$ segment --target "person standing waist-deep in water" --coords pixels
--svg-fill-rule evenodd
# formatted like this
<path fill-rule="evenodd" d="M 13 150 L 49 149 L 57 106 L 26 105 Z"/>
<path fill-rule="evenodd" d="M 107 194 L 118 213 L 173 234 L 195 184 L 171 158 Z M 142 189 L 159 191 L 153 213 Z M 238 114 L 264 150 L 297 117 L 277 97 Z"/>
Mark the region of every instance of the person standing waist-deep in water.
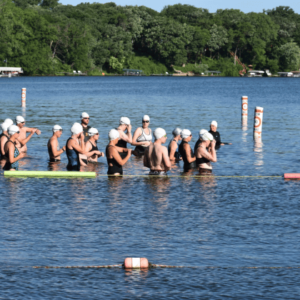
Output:
<path fill-rule="evenodd" d="M 52 128 L 53 133 L 52 137 L 49 140 L 47 144 L 48 151 L 49 157 L 49 161 L 52 162 L 56 162 L 61 161 L 61 159 L 60 155 L 65 151 L 66 151 L 66 146 L 64 146 L 60 149 L 59 143 L 57 139 L 61 137 L 63 131 L 62 127 L 58 125 L 54 125 L 53 130 Z"/>
<path fill-rule="evenodd" d="M 145 151 L 146 148 L 149 147 L 152 142 L 152 131 L 149 127 L 150 122 L 150 118 L 148 115 L 144 115 L 142 121 L 142 127 L 138 127 L 135 132 L 132 139 L 132 145 L 136 146 L 136 147 L 132 153 L 136 156 L 140 156 L 144 155 Z"/>
<path fill-rule="evenodd" d="M 216 143 L 216 142 L 213 137 L 207 130 L 203 129 L 199 131 L 199 138 L 201 142 L 199 144 L 195 154 L 196 154 L 196 163 L 199 168 L 200 175 L 201 174 L 208 174 L 212 172 L 212 169 L 211 162 L 217 162 L 216 149 L 215 151 Z"/>
<path fill-rule="evenodd" d="M 99 133 L 97 129 L 92 127 L 88 130 L 89 139 L 85 144 L 85 150 L 88 161 L 89 162 L 93 163 L 97 163 L 99 157 L 104 156 L 104 153 L 99 151 L 97 144 L 97 142 L 99 138 Z"/>
<path fill-rule="evenodd" d="M 88 125 L 90 120 L 90 117 L 88 113 L 84 112 L 81 115 L 81 124 L 83 128 L 84 140 L 84 142 L 87 142 L 89 138 L 88 130 L 92 127 Z"/>
<path fill-rule="evenodd" d="M 16 119 L 16 123 L 20 130 L 20 133 L 18 139 L 16 140 L 16 144 L 19 149 L 20 152 L 27 152 L 27 144 L 35 132 L 39 136 L 41 133 L 40 129 L 34 128 L 25 127 L 25 119 L 21 116 L 17 116 Z M 27 136 L 26 136 L 28 132 L 31 133 Z"/>
<path fill-rule="evenodd" d="M 179 128 L 175 128 L 172 133 L 173 135 L 173 137 L 169 144 L 168 148 L 168 152 L 169 156 L 171 162 L 177 162 L 181 159 L 182 159 L 178 149 L 178 143 L 181 139 L 182 141 L 181 134 L 182 130 Z"/>
<path fill-rule="evenodd" d="M 119 152 L 120 150 L 117 146 L 120 136 L 119 132 L 115 129 L 110 130 L 110 131 L 108 135 L 109 139 L 109 143 L 106 148 L 106 155 L 108 166 L 108 170 L 107 174 L 110 175 L 123 175 L 123 170 L 122 166 L 128 161 L 131 155 L 131 149 L 123 148 L 121 151 L 127 155 L 123 158 L 122 158 Z"/>
<path fill-rule="evenodd" d="M 217 130 L 218 124 L 216 121 L 212 121 L 210 125 L 210 128 L 209 133 L 212 134 L 213 137 L 216 141 L 216 149 L 220 148 L 220 146 L 226 145 L 230 145 L 233 143 L 227 143 L 221 142 L 221 138 L 220 134 Z"/>
<path fill-rule="evenodd" d="M 155 142 L 148 147 L 145 151 L 144 160 L 144 166 L 150 168 L 149 176 L 150 175 L 166 175 L 167 171 L 171 169 L 171 163 L 168 155 L 168 151 L 167 147 L 163 146 L 162 144 L 166 143 L 167 137 L 166 131 L 165 130 L 161 128 L 157 128 L 154 132 Z"/>
<path fill-rule="evenodd" d="M 16 142 L 19 136 L 20 132 L 19 127 L 15 125 L 11 125 L 8 129 L 9 138 L 4 147 L 5 151 L 6 158 L 6 162 L 3 168 L 4 170 L 17 171 L 19 167 L 19 160 L 24 157 L 27 153 L 20 153 L 19 150 L 16 145 Z"/>
<path fill-rule="evenodd" d="M 72 136 L 67 140 L 66 147 L 66 153 L 68 160 L 67 170 L 70 171 L 80 171 L 80 167 L 79 154 L 85 154 L 85 150 L 84 137 L 82 125 L 78 123 L 74 123 L 71 129 Z"/>
<path fill-rule="evenodd" d="M 132 135 L 131 133 L 132 127 L 130 123 L 130 119 L 127 117 L 121 117 L 120 119 L 118 128 L 116 130 L 119 132 L 120 138 L 116 146 L 120 148 L 128 149 L 127 148 L 127 143 L 131 144 L 132 142 Z M 120 154 L 122 158 L 125 158 L 127 154 L 126 151 L 119 151 Z"/>
<path fill-rule="evenodd" d="M 2 130 L 2 134 L 0 136 L 0 155 L 1 165 L 2 167 L 6 159 L 4 148 L 5 145 L 9 138 L 8 129 L 12 124 L 13 126 L 13 121 L 10 119 L 6 119 L 1 125 Z"/>
<path fill-rule="evenodd" d="M 195 160 L 196 162 L 196 157 L 195 157 L 193 152 L 189 144 L 192 138 L 192 134 L 190 130 L 186 129 L 183 129 L 181 133 L 182 141 L 180 145 L 179 146 L 179 152 L 182 157 L 184 164 L 184 172 L 187 172 L 193 168 L 196 167 Z"/>

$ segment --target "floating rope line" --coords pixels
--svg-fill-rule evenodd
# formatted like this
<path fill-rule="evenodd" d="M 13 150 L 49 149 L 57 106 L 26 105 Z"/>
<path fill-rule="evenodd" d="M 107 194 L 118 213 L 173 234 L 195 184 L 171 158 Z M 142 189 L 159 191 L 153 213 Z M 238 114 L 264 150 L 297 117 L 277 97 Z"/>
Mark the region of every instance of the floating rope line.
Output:
<path fill-rule="evenodd" d="M 283 178 L 283 176 L 281 175 L 240 175 L 242 176 L 236 175 L 189 175 L 140 175 L 110 175 L 98 174 L 97 177 L 110 177 L 114 178 L 119 177 L 127 177 L 131 178 L 135 177 L 152 178 Z"/>
<path fill-rule="evenodd" d="M 227 266 L 179 266 L 167 265 L 153 264 L 149 263 L 149 269 L 154 268 L 171 268 L 192 269 L 300 269 L 300 266 L 246 266 L 237 267 Z M 115 265 L 111 265 L 89 266 L 34 266 L 28 268 L 39 269 L 96 269 L 119 268 L 123 268 L 123 264 L 117 264 Z M 134 269 L 125 269 L 128 270 L 146 270 L 144 269 L 132 268 Z"/>

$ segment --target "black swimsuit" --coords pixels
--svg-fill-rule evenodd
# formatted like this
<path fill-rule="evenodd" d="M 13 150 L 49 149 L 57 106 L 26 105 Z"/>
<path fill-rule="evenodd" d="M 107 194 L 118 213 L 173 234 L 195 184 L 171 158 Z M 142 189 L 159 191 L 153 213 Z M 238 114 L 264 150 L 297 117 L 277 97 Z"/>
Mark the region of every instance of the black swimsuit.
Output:
<path fill-rule="evenodd" d="M 170 157 L 170 155 L 171 147 L 170 146 L 173 140 L 174 141 L 175 141 L 177 145 L 177 148 L 175 152 L 174 156 L 176 160 L 180 160 L 181 155 L 180 154 L 178 151 L 178 144 L 176 140 L 174 139 L 170 141 L 168 148 L 168 153 Z"/>
<path fill-rule="evenodd" d="M 195 167 L 195 162 L 190 163 L 188 162 L 186 153 L 183 148 L 183 146 L 185 143 L 188 144 L 186 141 L 182 141 L 180 145 L 179 146 L 179 152 L 182 157 L 182 158 L 184 162 L 184 171 L 186 172 L 191 169 Z M 190 149 L 191 153 L 191 157 L 193 158 L 194 157 L 194 153 L 193 153 L 192 149 Z"/>
<path fill-rule="evenodd" d="M 9 136 L 5 135 L 7 134 L 2 133 L 0 136 L 0 141 L 2 137 L 2 136 L 6 136 L 9 141 Z M 0 149 L 0 159 L 5 159 L 5 155 L 2 155 L 1 152 L 1 148 Z M 1 144 L 0 142 L 0 148 L 1 146 Z"/>
<path fill-rule="evenodd" d="M 116 146 L 122 148 L 127 148 L 127 142 L 121 139 L 119 139 L 118 144 L 117 142 Z M 120 155 L 123 160 L 127 155 L 127 153 L 125 152 L 119 152 Z M 116 130 L 118 130 L 117 128 Z"/>
<path fill-rule="evenodd" d="M 108 147 L 115 147 L 111 145 L 110 145 L 106 147 L 106 154 L 108 166 L 108 170 L 107 174 L 109 175 L 113 175 L 117 173 L 120 173 L 118 174 L 123 175 L 123 170 L 121 165 L 117 163 L 117 161 L 113 158 L 109 158 L 108 151 Z M 110 165 L 111 163 L 112 165 L 112 166 Z"/>

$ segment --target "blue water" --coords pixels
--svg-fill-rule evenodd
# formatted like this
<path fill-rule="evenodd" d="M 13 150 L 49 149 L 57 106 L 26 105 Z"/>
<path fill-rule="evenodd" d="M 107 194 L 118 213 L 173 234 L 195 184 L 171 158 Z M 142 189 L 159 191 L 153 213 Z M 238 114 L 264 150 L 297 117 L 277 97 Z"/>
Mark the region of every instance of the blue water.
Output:
<path fill-rule="evenodd" d="M 4 178 L 0 172 L 0 215 L 0 255 L 1 299 L 100 299 L 168 298 L 173 299 L 299 299 L 300 290 L 298 280 L 300 273 L 299 255 L 300 217 L 299 193 L 300 181 L 286 181 L 281 177 L 255 178 L 224 177 L 210 178 L 150 178 L 144 177 L 106 178 L 106 159 L 100 158 L 98 165 L 86 168 L 101 175 L 94 179 Z M 70 128 L 84 110 L 90 114 L 90 124 L 100 131 L 99 149 L 103 151 L 107 143 L 107 132 L 116 127 L 121 116 L 129 116 L 134 129 L 140 125 L 143 114 L 150 114 L 152 129 L 163 126 L 171 139 L 171 131 L 177 126 L 190 129 L 193 134 L 192 146 L 197 140 L 199 129 L 208 128 L 211 120 L 217 120 L 222 140 L 233 144 L 224 146 L 217 152 L 218 162 L 214 164 L 214 175 L 282 175 L 287 172 L 299 172 L 299 81 L 291 78 L 210 78 L 86 77 L 20 78 L 0 78 L 0 121 L 24 114 L 28 126 L 41 128 L 42 136 L 33 136 L 28 145 L 28 156 L 20 164 L 20 170 L 48 170 L 46 145 L 53 125 L 59 124 L 65 129 L 59 143 L 63 145 L 70 135 Z M 33 269 L 32 266 L 80 266 L 121 264 L 125 257 L 146 257 L 153 263 L 188 267 L 177 269 L 153 269 L 146 271 L 125 271 L 121 268 L 109 269 Z M 253 143 L 253 118 L 255 105 L 264 108 L 262 144 Z M 133 157 L 124 167 L 124 173 L 131 175 L 147 175 L 141 159 Z M 244 94 L 249 97 L 249 117 L 247 129 L 241 127 L 241 98 Z M 21 110 L 21 87 L 27 87 L 27 109 Z M 170 170 L 172 175 L 182 175 L 182 163 Z M 64 154 L 57 170 L 65 170 L 67 160 Z"/>

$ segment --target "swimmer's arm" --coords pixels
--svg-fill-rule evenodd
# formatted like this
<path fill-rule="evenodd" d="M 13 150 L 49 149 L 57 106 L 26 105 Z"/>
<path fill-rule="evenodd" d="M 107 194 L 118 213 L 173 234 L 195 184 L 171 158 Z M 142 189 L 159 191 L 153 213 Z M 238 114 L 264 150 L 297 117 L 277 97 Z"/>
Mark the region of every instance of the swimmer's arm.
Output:
<path fill-rule="evenodd" d="M 1 140 L 1 153 L 4 157 L 5 153 L 4 147 L 7 140 L 8 140 L 6 136 L 2 136 L 0 142 Z"/>
<path fill-rule="evenodd" d="M 118 152 L 122 153 L 123 152 L 128 152 L 128 148 L 124 148 L 116 146 L 114 147 L 116 148 Z"/>
<path fill-rule="evenodd" d="M 119 130 L 120 135 L 121 139 L 122 139 L 128 143 L 130 143 L 131 145 L 132 141 L 131 126 L 132 125 L 128 125 L 127 128 L 127 134 L 126 134 L 123 132 Z"/>
<path fill-rule="evenodd" d="M 145 167 L 150 168 L 151 168 L 148 158 L 149 149 L 147 148 L 145 151 L 144 155 L 144 159 L 143 162 Z"/>
<path fill-rule="evenodd" d="M 175 161 L 176 160 L 175 155 L 177 146 L 176 143 L 172 142 L 171 141 L 170 150 L 170 155 L 169 159 L 172 161 Z"/>
<path fill-rule="evenodd" d="M 33 128 L 25 127 L 25 132 L 27 133 L 28 132 L 32 132 L 34 130 L 37 135 L 41 134 L 41 131 L 37 128 Z"/>
<path fill-rule="evenodd" d="M 125 164 L 129 159 L 131 155 L 131 149 L 128 149 L 127 155 L 123 160 L 117 150 L 117 149 L 112 148 L 114 149 L 110 149 L 111 153 L 111 154 L 118 164 L 122 166 L 125 165 Z"/>
<path fill-rule="evenodd" d="M 57 140 L 52 140 L 50 143 L 51 149 L 54 157 L 58 157 L 59 156 L 64 152 L 66 147 L 64 145 L 58 152 L 57 147 L 58 143 Z"/>
<path fill-rule="evenodd" d="M 30 133 L 26 138 L 22 140 L 18 140 L 22 146 L 26 146 L 25 145 L 31 138 L 36 131 L 36 129 L 32 129 Z"/>
<path fill-rule="evenodd" d="M 84 140 L 84 136 L 85 135 L 81 134 L 80 139 L 80 145 L 76 143 L 76 141 L 72 139 L 72 140 L 69 141 L 69 145 L 79 153 L 85 155 L 86 155 L 85 148 Z"/>
<path fill-rule="evenodd" d="M 209 152 L 208 152 L 202 148 L 199 148 L 201 156 L 207 159 L 212 162 L 217 162 L 217 158 L 215 149 L 215 145 L 211 145 L 213 146 L 210 148 Z"/>
<path fill-rule="evenodd" d="M 143 142 L 137 142 L 137 138 L 141 135 L 142 131 L 140 127 L 138 128 L 137 128 L 134 134 L 132 139 L 132 143 L 131 144 L 135 146 L 143 145 Z"/>
<path fill-rule="evenodd" d="M 162 152 L 162 155 L 163 163 L 165 167 L 165 170 L 166 172 L 171 169 L 171 164 L 170 160 L 168 156 L 168 151 L 166 147 L 165 146 Z"/>
<path fill-rule="evenodd" d="M 184 144 L 184 149 L 186 153 L 188 163 L 191 163 L 195 161 L 196 159 L 196 157 L 191 157 L 191 155 L 190 146 L 188 144 Z"/>

